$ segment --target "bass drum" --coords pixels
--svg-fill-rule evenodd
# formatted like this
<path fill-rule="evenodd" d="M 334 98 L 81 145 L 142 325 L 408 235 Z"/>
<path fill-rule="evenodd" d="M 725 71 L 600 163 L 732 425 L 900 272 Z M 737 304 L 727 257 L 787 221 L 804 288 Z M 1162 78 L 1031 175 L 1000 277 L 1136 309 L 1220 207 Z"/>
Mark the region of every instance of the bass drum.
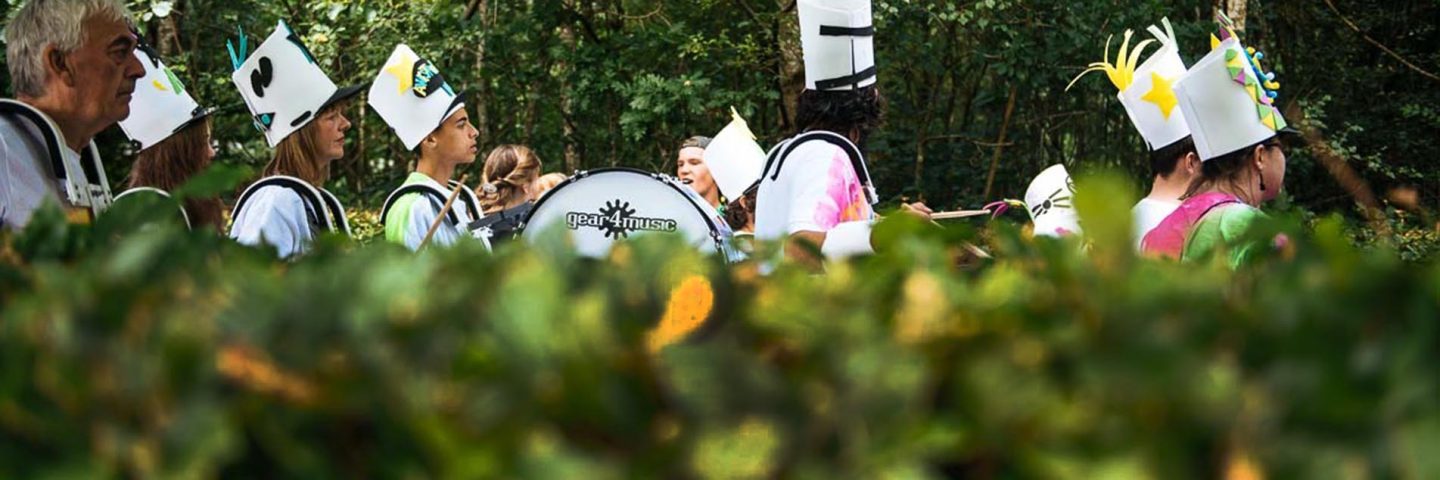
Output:
<path fill-rule="evenodd" d="M 674 233 L 682 236 L 697 247 L 720 254 L 729 261 L 736 261 L 738 256 L 730 247 L 731 230 L 726 222 L 690 188 L 668 176 L 626 168 L 605 168 L 578 172 L 572 177 L 556 186 L 539 199 L 526 218 L 521 235 L 531 245 L 552 228 L 564 229 L 579 255 L 594 258 L 605 257 L 617 241 L 641 235 L 660 233 Z"/>

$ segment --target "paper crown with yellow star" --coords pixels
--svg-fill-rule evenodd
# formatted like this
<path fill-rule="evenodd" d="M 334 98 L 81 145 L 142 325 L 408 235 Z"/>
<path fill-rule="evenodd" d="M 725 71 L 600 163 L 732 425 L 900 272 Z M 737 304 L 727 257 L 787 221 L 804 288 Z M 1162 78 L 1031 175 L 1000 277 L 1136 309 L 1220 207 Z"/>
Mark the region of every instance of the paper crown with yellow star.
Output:
<path fill-rule="evenodd" d="M 1245 48 L 1231 27 L 1231 22 L 1221 14 L 1217 19 L 1222 26 L 1219 38 L 1211 36 L 1212 51 L 1196 63 L 1187 74 L 1176 83 L 1175 90 L 1182 111 L 1192 129 L 1197 152 L 1203 162 L 1260 144 L 1280 134 L 1293 132 L 1277 108 L 1279 83 L 1275 81 L 1275 74 L 1262 71 L 1259 61 L 1265 57 L 1253 48 Z"/>
<path fill-rule="evenodd" d="M 462 96 L 451 87 L 434 64 L 418 55 L 406 44 L 399 44 L 395 49 L 371 85 L 368 96 L 368 102 L 400 138 L 407 149 L 414 150 L 424 138 L 436 130 L 450 115 L 463 106 Z"/>
<path fill-rule="evenodd" d="M 1106 44 L 1105 61 L 1094 63 L 1071 82 L 1071 86 L 1089 72 L 1103 71 L 1119 91 L 1117 96 L 1135 127 L 1140 133 L 1152 151 L 1156 151 L 1192 135 L 1185 116 L 1181 114 L 1176 94 L 1172 89 L 1173 83 L 1186 73 L 1186 68 L 1180 56 L 1174 32 L 1168 19 L 1162 19 L 1163 30 L 1153 25 L 1146 30 L 1156 38 L 1145 40 L 1131 48 L 1130 43 L 1133 32 L 1126 31 L 1116 59 L 1112 64 L 1109 57 L 1109 39 Z M 1157 42 L 1161 45 L 1159 49 L 1142 63 L 1137 63 L 1147 46 Z"/>

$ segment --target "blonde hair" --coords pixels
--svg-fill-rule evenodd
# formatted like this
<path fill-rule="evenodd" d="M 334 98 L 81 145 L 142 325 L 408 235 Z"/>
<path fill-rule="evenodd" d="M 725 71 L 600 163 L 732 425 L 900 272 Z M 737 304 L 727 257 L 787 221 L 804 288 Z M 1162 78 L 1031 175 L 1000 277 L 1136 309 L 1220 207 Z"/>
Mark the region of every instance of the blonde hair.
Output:
<path fill-rule="evenodd" d="M 344 107 L 347 102 L 338 102 L 325 108 L 312 119 L 307 125 L 283 139 L 275 148 L 274 156 L 263 172 L 263 176 L 285 175 L 298 178 L 317 187 L 322 186 L 328 178 L 328 165 L 322 166 L 317 157 L 319 153 L 318 141 L 320 118 L 333 111 Z"/>
<path fill-rule="evenodd" d="M 526 187 L 536 181 L 542 168 L 541 160 L 531 149 L 522 145 L 502 145 L 492 150 L 487 156 L 482 172 L 483 184 L 479 187 L 481 209 L 488 213 L 505 209 L 528 200 Z"/>
<path fill-rule="evenodd" d="M 139 153 L 130 173 L 129 188 L 152 187 L 171 192 L 207 168 L 211 163 L 207 153 L 211 136 L 210 121 L 208 117 L 189 125 L 162 141 Z M 182 204 L 194 227 L 208 226 L 220 231 L 224 228 L 223 203 L 218 197 L 186 199 Z"/>
<path fill-rule="evenodd" d="M 543 175 L 536 182 L 537 189 L 534 193 L 536 198 L 540 197 L 546 192 L 552 189 L 569 178 L 566 174 L 556 172 Z"/>

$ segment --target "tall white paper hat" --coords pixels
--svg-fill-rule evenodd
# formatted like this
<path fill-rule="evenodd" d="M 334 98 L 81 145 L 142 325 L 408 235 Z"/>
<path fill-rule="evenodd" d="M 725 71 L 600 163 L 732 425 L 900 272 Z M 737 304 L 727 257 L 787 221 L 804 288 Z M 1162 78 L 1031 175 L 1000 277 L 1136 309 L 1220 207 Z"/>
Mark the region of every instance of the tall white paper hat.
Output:
<path fill-rule="evenodd" d="M 235 69 L 231 79 L 239 90 L 257 127 L 262 131 L 271 147 L 278 145 L 281 141 L 313 120 L 325 106 L 353 92 L 341 91 L 325 74 L 299 36 L 280 20 L 275 30 L 253 53 L 246 56 L 247 38 L 241 33 L 238 55 L 232 44 L 230 52 Z"/>
<path fill-rule="evenodd" d="M 1072 179 L 1063 165 L 1057 164 L 1042 171 L 1032 182 L 1026 192 L 1025 201 L 1033 221 L 1035 235 L 1056 237 L 1082 233 L 1079 218 L 1073 204 L 1074 190 Z"/>
<path fill-rule="evenodd" d="M 136 82 L 134 93 L 130 102 L 130 115 L 118 124 L 131 140 L 139 143 L 141 150 L 145 150 L 166 139 L 183 128 L 209 115 L 214 110 L 203 108 L 194 100 L 181 81 L 160 59 L 158 55 L 145 44 L 133 52 L 145 68 L 145 76 Z"/>
<path fill-rule="evenodd" d="M 406 45 L 400 44 L 395 49 L 380 71 L 369 89 L 368 102 L 401 139 L 407 149 L 412 150 L 458 108 L 464 107 L 460 95 L 448 84 L 438 68 L 432 63 L 422 58 Z"/>
<path fill-rule="evenodd" d="M 731 200 L 737 199 L 744 194 L 747 189 L 760 179 L 766 155 L 762 147 L 757 143 L 754 135 L 743 118 L 732 108 L 732 122 L 716 135 L 705 149 L 704 160 L 721 192 L 724 197 Z"/>
<path fill-rule="evenodd" d="M 1259 64 L 1264 55 L 1244 46 L 1228 26 L 1221 31 L 1222 39 L 1212 37 L 1212 51 L 1193 65 L 1189 72 L 1174 86 L 1181 108 L 1191 129 L 1197 152 L 1203 162 L 1256 145 L 1274 137 L 1288 126 L 1280 112 L 1275 106 L 1279 84 L 1275 82 L 1273 73 L 1264 73 Z M 1222 24 L 1228 25 L 1228 20 L 1221 18 Z"/>
<path fill-rule="evenodd" d="M 1162 20 L 1164 31 L 1153 25 L 1146 30 L 1156 39 L 1143 41 L 1130 49 L 1131 31 L 1126 31 L 1115 62 L 1109 61 L 1109 41 L 1107 40 L 1105 61 L 1095 63 L 1074 80 L 1079 81 L 1087 72 L 1104 71 L 1118 91 L 1117 97 L 1125 109 L 1132 123 L 1142 136 L 1151 150 L 1159 150 L 1183 139 L 1191 134 L 1185 116 L 1179 111 L 1177 98 L 1172 88 L 1174 83 L 1187 72 L 1180 55 L 1173 30 L 1167 18 Z M 1162 46 L 1142 63 L 1136 64 L 1146 46 L 1156 41 Z"/>
<path fill-rule="evenodd" d="M 806 88 L 812 90 L 852 90 L 876 84 L 876 68 L 873 43 L 874 31 L 872 20 L 870 0 L 799 0 L 797 7 L 798 11 L 806 79 Z"/>

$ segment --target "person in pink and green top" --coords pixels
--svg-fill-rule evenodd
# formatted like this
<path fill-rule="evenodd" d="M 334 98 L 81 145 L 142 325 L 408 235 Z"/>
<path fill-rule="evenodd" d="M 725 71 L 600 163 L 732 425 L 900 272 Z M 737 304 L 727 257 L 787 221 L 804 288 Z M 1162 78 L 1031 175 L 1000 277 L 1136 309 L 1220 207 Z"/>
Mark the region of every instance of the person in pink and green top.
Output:
<path fill-rule="evenodd" d="M 1221 38 L 1212 38 L 1212 51 L 1194 65 L 1176 85 L 1175 90 L 1202 162 L 1201 175 L 1190 186 L 1180 206 L 1144 237 L 1141 248 L 1147 254 L 1189 261 L 1207 257 L 1219 252 L 1228 252 L 1230 266 L 1237 267 L 1253 255 L 1273 245 L 1245 241 L 1247 231 L 1265 215 L 1258 207 L 1275 198 L 1283 187 L 1286 161 L 1280 135 L 1293 133 L 1275 106 L 1279 84 L 1274 81 L 1274 75 L 1263 71 L 1259 63 L 1264 54 L 1243 47 L 1223 16 Z"/>

